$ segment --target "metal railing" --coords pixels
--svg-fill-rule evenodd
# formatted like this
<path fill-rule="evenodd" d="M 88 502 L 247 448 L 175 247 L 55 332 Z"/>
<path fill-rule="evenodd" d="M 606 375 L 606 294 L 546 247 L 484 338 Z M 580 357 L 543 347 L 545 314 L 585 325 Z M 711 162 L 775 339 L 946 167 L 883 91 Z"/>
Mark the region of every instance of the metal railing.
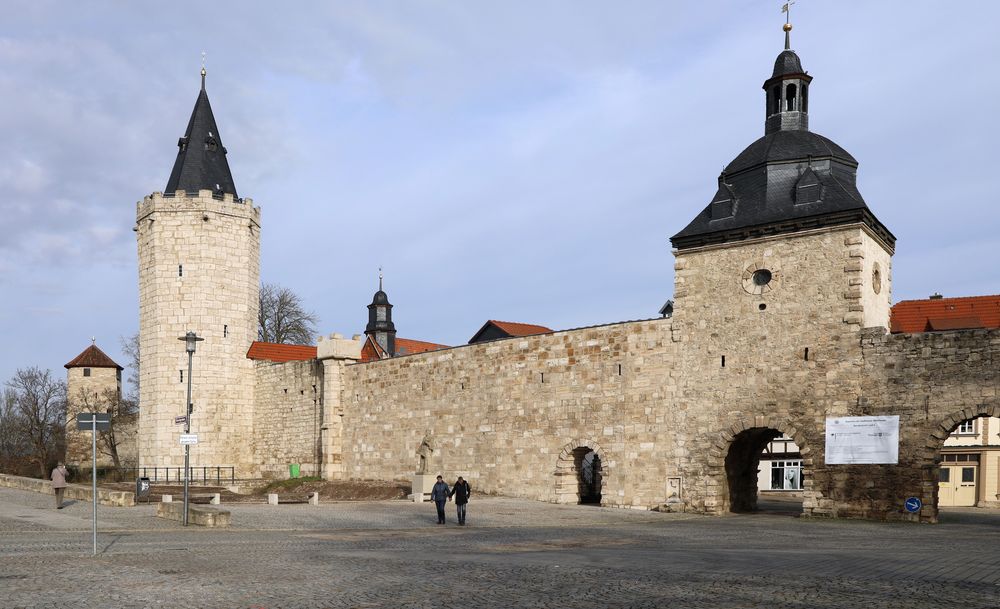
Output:
<path fill-rule="evenodd" d="M 184 469 L 181 465 L 174 467 L 146 467 L 98 468 L 98 477 L 105 481 L 114 481 L 118 482 L 133 481 L 140 477 L 149 478 L 150 482 L 157 483 L 182 483 L 184 478 Z M 189 482 L 193 484 L 212 484 L 216 485 L 229 484 L 235 484 L 235 468 L 231 466 L 190 466 L 189 471 Z"/>

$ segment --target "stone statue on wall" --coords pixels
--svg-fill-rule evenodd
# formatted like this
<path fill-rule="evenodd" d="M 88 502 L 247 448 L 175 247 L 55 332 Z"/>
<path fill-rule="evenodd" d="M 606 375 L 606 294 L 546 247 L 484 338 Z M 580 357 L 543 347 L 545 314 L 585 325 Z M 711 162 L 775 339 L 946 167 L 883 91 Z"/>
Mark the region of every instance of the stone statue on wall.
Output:
<path fill-rule="evenodd" d="M 417 451 L 418 463 L 416 473 L 419 474 L 425 474 L 426 472 L 428 461 L 434 451 L 431 444 L 431 437 L 428 433 L 423 439 Z"/>

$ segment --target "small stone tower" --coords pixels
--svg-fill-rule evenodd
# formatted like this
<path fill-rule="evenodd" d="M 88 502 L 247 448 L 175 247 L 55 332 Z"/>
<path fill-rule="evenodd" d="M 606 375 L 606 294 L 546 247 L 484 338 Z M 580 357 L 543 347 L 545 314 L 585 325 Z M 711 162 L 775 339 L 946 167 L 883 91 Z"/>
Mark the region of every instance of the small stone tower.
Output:
<path fill-rule="evenodd" d="M 259 292 L 260 211 L 248 198 L 239 198 L 228 163 L 227 154 L 208 99 L 203 68 L 201 86 L 187 129 L 178 142 L 179 151 L 164 193 L 155 192 L 137 204 L 136 227 L 139 269 L 141 379 L 140 385 L 139 466 L 183 466 L 183 452 L 178 435 L 182 429 L 174 420 L 185 413 L 188 359 L 181 338 L 191 330 L 203 338 L 194 354 L 191 432 L 199 435 L 199 443 L 191 451 L 191 467 L 233 466 L 237 477 L 254 475 L 250 438 L 253 430 L 254 367 L 245 355 L 257 335 Z"/>
<path fill-rule="evenodd" d="M 76 422 L 76 415 L 81 412 L 106 412 L 110 406 L 109 401 L 121 399 L 121 375 L 123 368 L 97 347 L 95 342 L 64 366 L 67 370 L 67 408 L 66 453 L 65 462 L 71 466 L 90 466 L 92 446 L 90 433 L 77 431 Z M 111 460 L 98 454 L 98 466 L 110 465 Z M 122 441 L 129 442 L 130 438 L 125 438 L 123 433 Z M 129 444 L 134 448 L 134 441 Z"/>
<path fill-rule="evenodd" d="M 383 290 L 383 283 L 382 274 L 380 269 L 379 280 L 379 288 L 373 297 L 372 303 L 368 305 L 369 315 L 369 320 L 366 326 L 365 334 L 372 337 L 378 344 L 392 358 L 396 353 L 396 330 L 392 318 L 392 306 L 389 302 L 387 295 Z"/>

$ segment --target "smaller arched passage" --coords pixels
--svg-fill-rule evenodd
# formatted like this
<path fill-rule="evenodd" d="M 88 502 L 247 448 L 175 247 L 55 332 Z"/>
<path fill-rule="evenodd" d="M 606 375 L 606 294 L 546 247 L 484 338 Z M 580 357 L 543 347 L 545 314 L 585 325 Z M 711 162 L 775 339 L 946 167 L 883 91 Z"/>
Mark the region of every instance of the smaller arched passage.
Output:
<path fill-rule="evenodd" d="M 719 513 L 732 512 L 752 512 L 758 509 L 758 471 L 763 451 L 773 440 L 783 435 L 789 436 L 798 448 L 801 456 L 802 498 L 804 507 L 816 505 L 819 493 L 812 489 L 812 462 L 810 449 L 798 429 L 787 424 L 774 421 L 763 415 L 739 422 L 721 433 L 712 454 L 718 464 L 721 460 L 720 477 L 724 480 L 716 503 Z"/>
<path fill-rule="evenodd" d="M 955 411 L 943 417 L 927 438 L 924 450 L 920 456 L 921 460 L 923 498 L 924 505 L 932 508 L 929 513 L 920 513 L 921 520 L 937 521 L 940 501 L 941 472 L 945 442 L 963 424 L 990 417 L 1000 417 L 1000 402 L 992 401 L 991 402 Z M 976 475 L 978 479 L 986 468 L 980 467 Z M 978 505 L 979 493 L 977 489 L 975 500 Z"/>
<path fill-rule="evenodd" d="M 554 474 L 555 479 L 554 502 L 573 504 L 600 504 L 603 492 L 604 466 L 605 462 L 603 449 L 596 443 L 588 440 L 575 440 L 564 445 L 558 457 Z"/>

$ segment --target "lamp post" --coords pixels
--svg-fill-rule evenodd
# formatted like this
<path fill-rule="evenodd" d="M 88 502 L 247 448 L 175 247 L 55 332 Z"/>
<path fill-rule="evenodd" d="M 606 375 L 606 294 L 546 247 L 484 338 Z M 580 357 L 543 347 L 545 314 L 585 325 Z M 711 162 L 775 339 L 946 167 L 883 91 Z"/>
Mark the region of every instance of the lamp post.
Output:
<path fill-rule="evenodd" d="M 190 331 L 184 336 L 179 338 L 179 340 L 185 341 L 186 350 L 188 355 L 188 371 L 187 394 L 184 434 L 190 434 L 190 428 L 192 409 L 192 375 L 193 355 L 196 349 L 196 343 L 205 340 L 197 336 L 195 332 Z M 184 527 L 188 525 L 189 491 L 189 466 L 190 444 L 185 444 L 184 471 L 183 523 Z"/>

